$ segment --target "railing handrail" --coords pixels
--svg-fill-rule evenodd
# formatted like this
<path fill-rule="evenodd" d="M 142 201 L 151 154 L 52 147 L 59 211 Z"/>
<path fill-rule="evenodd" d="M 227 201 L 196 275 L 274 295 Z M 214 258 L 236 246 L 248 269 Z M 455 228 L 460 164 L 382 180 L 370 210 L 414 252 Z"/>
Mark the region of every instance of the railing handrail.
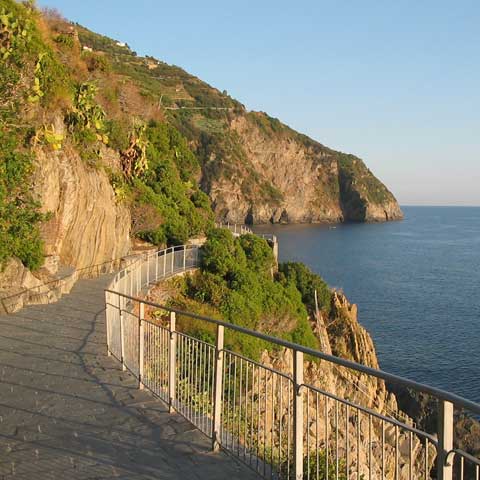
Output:
<path fill-rule="evenodd" d="M 52 285 L 59 284 L 66 280 L 74 277 L 79 278 L 88 270 L 98 269 L 107 265 L 111 265 L 117 262 L 127 261 L 129 259 L 135 259 L 137 256 L 137 261 L 142 259 L 143 254 L 131 254 L 119 257 L 96 264 L 89 265 L 76 270 L 76 267 L 66 266 L 74 269 L 70 272 L 58 277 L 28 288 L 24 288 L 21 290 L 14 293 L 9 293 L 4 295 L 0 295 L 0 301 L 6 313 L 10 313 L 5 303 L 5 302 L 9 303 L 12 299 L 21 297 L 27 295 L 40 295 L 47 294 L 53 290 Z M 40 291 L 45 288 L 48 288 L 49 290 Z"/>
<path fill-rule="evenodd" d="M 242 224 L 237 224 L 223 223 L 219 222 L 221 223 L 214 223 L 217 228 L 229 229 L 228 230 L 237 235 L 248 234 L 253 234 L 253 232 L 249 226 Z"/>
<path fill-rule="evenodd" d="M 412 479 L 412 456 L 413 436 L 422 444 L 425 479 L 433 464 L 429 459 L 429 448 L 435 447 L 437 479 L 452 480 L 453 467 L 451 459 L 458 455 L 462 469 L 465 461 L 470 462 L 476 470 L 476 475 L 480 474 L 480 461 L 461 450 L 454 450 L 454 405 L 480 415 L 480 405 L 455 394 L 307 347 L 227 322 L 147 300 L 144 295 L 151 285 L 170 277 L 196 268 L 200 265 L 201 251 L 199 245 L 182 245 L 145 255 L 116 274 L 105 291 L 107 336 L 107 352 L 121 361 L 123 370 L 129 370 L 139 379 L 139 388 L 147 388 L 167 402 L 171 411 L 177 411 L 210 437 L 214 451 L 220 446 L 233 451 L 235 431 L 230 428 L 229 415 L 242 416 L 242 366 L 271 373 L 272 379 L 268 394 L 273 395 L 274 376 L 278 379 L 286 378 L 288 385 L 288 411 L 286 421 L 289 429 L 286 439 L 287 479 L 290 463 L 297 479 L 304 478 L 304 460 L 310 465 L 310 415 L 309 399 L 317 398 L 313 413 L 317 423 L 315 435 L 318 449 L 319 397 L 324 399 L 325 442 L 328 442 L 328 399 L 334 402 L 334 429 L 338 428 L 338 405 L 345 405 L 346 465 L 350 473 L 348 441 L 349 424 L 356 429 L 357 478 L 360 473 L 360 433 L 361 413 L 368 418 L 368 427 L 365 434 L 371 439 L 372 419 L 381 422 L 381 436 L 378 441 L 382 451 L 382 478 L 386 478 L 384 461 L 386 424 L 394 427 L 391 447 L 394 452 L 395 472 L 399 467 L 399 431 L 409 435 L 409 478 Z M 389 416 L 388 409 L 376 411 L 342 394 L 329 393 L 304 381 L 304 354 L 329 362 L 334 368 L 343 367 L 393 384 L 402 385 L 434 396 L 438 402 L 438 427 L 434 433 L 423 432 L 405 421 Z M 293 356 L 292 375 L 283 373 L 275 367 L 256 362 L 223 346 L 225 328 L 290 350 Z M 210 398 L 207 417 L 194 414 L 198 398 L 185 396 L 177 379 L 177 360 L 183 368 L 195 368 L 188 375 L 187 385 L 197 391 L 198 382 L 204 382 L 206 377 L 201 376 L 194 380 L 199 367 L 206 362 L 212 370 L 207 390 L 198 389 Z M 175 329 L 177 314 L 216 325 L 215 344 L 200 341 Z M 163 357 L 159 384 L 153 384 L 148 368 L 152 367 L 150 355 L 158 341 Z M 169 327 L 165 328 L 145 318 L 145 307 L 151 307 L 168 313 Z M 195 346 L 209 352 L 207 357 L 193 360 L 188 352 Z M 237 358 L 240 364 L 239 403 L 235 408 L 235 394 Z M 369 440 L 366 465 L 372 475 L 372 444 Z M 227 375 L 226 358 L 234 356 L 234 372 Z M 282 394 L 280 389 L 280 405 L 277 418 L 282 422 Z M 265 402 L 263 428 L 267 428 L 267 404 Z M 273 423 L 275 402 L 273 398 L 269 414 Z M 156 326 L 164 332 L 160 337 L 152 336 Z M 246 231 L 233 227 L 233 234 L 240 235 Z M 223 406 L 226 383 L 228 383 L 227 403 Z M 233 404 L 230 395 L 230 383 L 233 377 Z M 350 424 L 349 408 L 356 413 Z M 241 441 L 240 430 L 237 434 L 237 450 Z M 282 455 L 282 443 L 279 439 L 278 455 Z M 282 423 L 276 436 L 281 439 Z M 263 457 L 264 477 L 267 457 Z M 263 402 L 267 401 L 267 382 Z M 254 434 L 247 442 L 256 442 Z M 244 384 L 244 400 L 248 393 Z M 317 450 L 317 480 L 319 463 Z M 337 445 L 337 474 L 338 470 L 338 442 Z M 273 462 L 269 467 L 272 474 Z M 326 451 L 328 465 L 328 444 Z"/>
<path fill-rule="evenodd" d="M 433 395 L 442 400 L 450 402 L 456 405 L 467 409 L 476 414 L 480 414 L 480 404 L 441 389 L 434 387 L 390 373 L 335 356 L 276 337 L 224 321 L 166 306 L 140 298 L 121 293 L 116 291 L 107 289 L 106 292 L 119 295 L 129 300 L 140 302 L 146 305 L 172 312 L 178 315 L 182 315 L 199 320 L 205 321 L 215 325 L 220 326 L 287 348 L 301 352 L 307 355 L 321 359 L 352 370 L 367 374 L 388 382 L 412 388 L 419 391 Z"/>
<path fill-rule="evenodd" d="M 120 257 L 96 264 L 91 265 L 77 269 L 73 266 L 73 271 L 57 278 L 52 279 L 37 285 L 27 288 L 15 293 L 6 295 L 0 296 L 0 299 L 5 299 L 6 300 L 32 291 L 64 280 L 75 275 L 81 274 L 87 270 L 98 268 L 106 265 L 110 265 L 116 262 L 124 261 L 130 258 L 140 257 L 137 260 L 141 260 L 141 254 L 133 254 Z"/>

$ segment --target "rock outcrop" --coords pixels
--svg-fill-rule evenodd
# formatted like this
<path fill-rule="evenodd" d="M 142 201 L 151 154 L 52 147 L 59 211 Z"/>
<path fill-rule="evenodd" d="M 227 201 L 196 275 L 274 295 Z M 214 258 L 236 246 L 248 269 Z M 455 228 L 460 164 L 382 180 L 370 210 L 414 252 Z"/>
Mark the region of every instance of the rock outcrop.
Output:
<path fill-rule="evenodd" d="M 61 151 L 56 152 L 48 148 L 36 148 L 36 160 L 32 183 L 32 189 L 48 219 L 41 227 L 45 255 L 44 264 L 38 271 L 32 272 L 25 268 L 18 259 L 11 259 L 0 274 L 0 295 L 2 299 L 2 309 L 11 312 L 17 310 L 27 303 L 46 303 L 57 300 L 61 295 L 68 292 L 80 276 L 88 276 L 102 271 L 108 271 L 110 262 L 126 256 L 130 251 L 131 244 L 130 235 L 131 217 L 127 205 L 118 202 L 108 177 L 103 168 L 88 165 L 71 146 L 66 145 Z M 102 165 L 117 169 L 118 155 L 105 149 Z M 64 123 L 58 120 L 56 125 L 57 131 L 62 131 Z M 99 266 L 97 270 L 91 268 Z"/>
<path fill-rule="evenodd" d="M 260 113 L 253 113 L 235 116 L 228 126 L 232 148 L 224 151 L 222 157 L 212 152 L 204 169 L 203 185 L 211 197 L 216 214 L 224 221 L 235 223 L 325 223 L 351 221 L 368 222 L 396 220 L 404 218 L 396 199 L 379 180 L 375 178 L 362 161 L 356 157 L 339 153 L 326 147 L 283 126 L 275 131 L 262 126 L 266 116 Z"/>
<path fill-rule="evenodd" d="M 357 405 L 410 426 L 414 425 L 413 420 L 400 410 L 395 397 L 387 388 L 384 381 L 325 361 L 305 361 L 304 383 L 316 389 L 309 388 L 309 394 L 305 395 L 304 418 L 306 434 L 309 438 L 307 445 L 311 445 L 311 457 L 315 458 L 318 448 L 323 456 L 327 447 L 331 449 L 332 466 L 336 459 L 333 449 L 337 449 L 343 475 L 347 455 L 349 459 L 349 475 L 341 478 L 356 478 L 357 464 L 360 478 L 409 479 L 410 450 L 413 470 L 422 479 L 425 471 L 425 446 L 422 439 L 401 428 L 397 430 L 393 422 L 383 422 L 377 417 L 369 415 L 364 411 L 351 407 L 347 410 L 345 402 L 334 399 L 345 399 L 352 405 Z M 313 323 L 315 333 L 320 339 L 323 352 L 342 357 L 373 368 L 378 368 L 378 362 L 373 342 L 367 331 L 358 323 L 356 305 L 350 304 L 344 295 L 335 292 L 332 298 L 332 310 L 328 317 L 320 315 Z M 285 349 L 276 353 L 263 352 L 261 364 L 292 375 L 293 370 L 293 356 L 291 350 Z M 428 469 L 432 468 L 436 452 L 433 445 L 428 445 Z M 261 399 L 260 404 L 265 404 L 264 411 L 270 411 L 275 400 L 268 397 Z M 398 443 L 398 477 L 395 465 L 395 447 Z M 270 391 L 271 376 L 260 380 L 267 382 L 266 392 Z M 267 422 L 264 430 L 269 431 L 273 426 Z M 286 390 L 280 395 L 287 399 L 288 394 Z M 384 460 L 382 467 L 382 451 Z"/>
<path fill-rule="evenodd" d="M 72 266 L 79 269 L 106 262 L 126 255 L 130 248 L 130 213 L 127 207 L 117 201 L 108 177 L 103 169 L 89 166 L 79 156 L 78 152 L 72 148 L 65 147 L 61 152 L 54 152 L 42 150 L 37 151 L 37 169 L 34 181 L 34 190 L 38 197 L 44 212 L 50 214 L 51 218 L 42 226 L 45 243 L 45 252 L 47 256 L 58 256 L 59 264 Z"/>

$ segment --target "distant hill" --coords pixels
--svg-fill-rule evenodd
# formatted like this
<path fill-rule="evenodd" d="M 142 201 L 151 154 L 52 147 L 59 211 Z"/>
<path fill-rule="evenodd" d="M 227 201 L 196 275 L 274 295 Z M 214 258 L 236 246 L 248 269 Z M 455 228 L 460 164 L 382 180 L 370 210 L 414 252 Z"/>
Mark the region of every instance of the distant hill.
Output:
<path fill-rule="evenodd" d="M 98 34 L 65 19 L 56 10 L 39 11 L 29 3 L 0 0 L 0 152 L 2 159 L 0 178 L 0 264 L 15 256 L 29 268 L 38 268 L 44 261 L 44 255 L 58 256 L 60 263 L 77 266 L 90 264 L 129 250 L 130 240 L 138 238 L 158 245 L 179 244 L 208 230 L 215 220 L 245 223 L 298 222 L 384 221 L 402 218 L 402 213 L 394 197 L 357 157 L 334 151 L 301 134 L 263 112 L 248 112 L 241 103 L 181 69 L 150 57 L 140 57 L 124 43 Z"/>
<path fill-rule="evenodd" d="M 382 183 L 373 175 L 359 158 L 332 150 L 290 128 L 278 120 L 262 112 L 248 112 L 241 103 L 176 66 L 172 66 L 151 57 L 139 57 L 126 46 L 120 46 L 118 42 L 76 25 L 80 42 L 106 58 L 117 76 L 116 87 L 121 93 L 127 83 L 130 91 L 142 96 L 147 105 L 141 107 L 130 97 L 121 94 L 123 111 L 141 115 L 157 106 L 168 122 L 172 124 L 187 138 L 201 165 L 201 187 L 210 196 L 216 214 L 220 219 L 233 222 L 302 222 L 379 221 L 400 219 L 402 214 L 394 197 Z"/>

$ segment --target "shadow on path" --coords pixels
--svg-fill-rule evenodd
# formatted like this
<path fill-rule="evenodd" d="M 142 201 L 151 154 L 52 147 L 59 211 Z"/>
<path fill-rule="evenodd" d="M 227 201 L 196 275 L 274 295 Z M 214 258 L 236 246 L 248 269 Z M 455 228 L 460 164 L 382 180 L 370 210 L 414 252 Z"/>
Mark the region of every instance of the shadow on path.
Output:
<path fill-rule="evenodd" d="M 138 390 L 136 380 L 128 373 L 122 371 L 117 361 L 107 357 L 103 290 L 110 277 L 79 281 L 70 294 L 55 304 L 28 307 L 16 314 L 0 317 L 0 479 L 166 479 L 256 479 L 256 475 L 227 455 L 210 453 L 209 440 L 179 415 L 169 414 L 164 404 L 145 391 Z"/>

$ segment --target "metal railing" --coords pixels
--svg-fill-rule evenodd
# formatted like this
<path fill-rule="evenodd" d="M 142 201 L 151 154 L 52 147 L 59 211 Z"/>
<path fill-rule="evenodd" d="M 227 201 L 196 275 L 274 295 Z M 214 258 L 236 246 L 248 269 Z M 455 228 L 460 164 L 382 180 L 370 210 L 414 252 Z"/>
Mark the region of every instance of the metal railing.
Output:
<path fill-rule="evenodd" d="M 228 223 L 217 223 L 214 225 L 218 228 L 222 228 L 227 229 L 233 233 L 235 235 L 253 234 L 253 232 L 248 226 L 244 225 L 237 224 L 233 224 L 226 222 Z"/>
<path fill-rule="evenodd" d="M 233 454 L 265 478 L 285 479 L 350 480 L 395 479 L 480 480 L 480 460 L 454 446 L 454 407 L 480 415 L 480 405 L 447 392 L 236 325 L 161 305 L 139 298 L 154 283 L 198 266 L 201 252 L 198 246 L 180 246 L 157 252 L 119 272 L 105 292 L 108 352 L 116 357 L 139 381 L 139 387 L 148 389 L 168 404 L 171 411 L 177 411 L 212 439 L 212 449 L 222 448 Z M 359 400 L 345 398 L 313 384 L 308 374 L 313 361 L 344 370 L 352 378 L 368 378 L 412 388 L 430 394 L 439 401 L 438 432 L 434 436 L 411 425 L 361 404 Z M 282 366 L 256 361 L 228 348 L 231 332 L 262 341 L 274 349 L 290 352 L 292 362 Z M 188 322 L 202 323 L 212 332 L 210 340 L 200 339 L 188 333 Z M 147 319 L 146 310 L 159 314 Z"/>
<path fill-rule="evenodd" d="M 73 269 L 66 274 L 59 277 L 28 288 L 23 288 L 16 292 L 7 294 L 0 297 L 0 303 L 4 313 L 9 314 L 19 309 L 19 302 L 21 302 L 21 306 L 27 305 L 48 303 L 56 300 L 64 293 L 70 289 L 77 280 L 84 278 L 94 278 L 118 270 L 121 266 L 137 260 L 141 260 L 141 257 L 137 255 L 128 255 L 100 263 L 83 267 L 79 269 Z"/>
<path fill-rule="evenodd" d="M 254 234 L 254 232 L 248 226 L 244 225 L 233 224 L 227 223 L 217 223 L 214 225 L 218 228 L 223 228 L 227 229 L 233 233 L 233 234 L 238 236 L 246 234 Z M 273 243 L 277 243 L 277 238 L 274 234 L 268 233 L 255 233 L 256 237 L 257 236 Z"/>

